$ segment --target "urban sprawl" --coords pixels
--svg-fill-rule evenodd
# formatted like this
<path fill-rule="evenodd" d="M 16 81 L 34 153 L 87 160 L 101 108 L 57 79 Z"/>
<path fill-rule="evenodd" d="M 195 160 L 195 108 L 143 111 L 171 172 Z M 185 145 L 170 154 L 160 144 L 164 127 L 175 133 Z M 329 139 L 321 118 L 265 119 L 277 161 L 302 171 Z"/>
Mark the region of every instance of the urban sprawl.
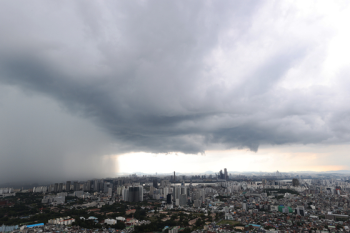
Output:
<path fill-rule="evenodd" d="M 254 173 L 243 175 L 229 174 L 225 168 L 216 174 L 196 175 L 178 175 L 174 172 L 170 175 L 131 175 L 114 178 L 89 180 L 84 182 L 78 181 L 69 181 L 43 186 L 38 186 L 28 189 L 0 188 L 0 232 L 158 232 L 265 232 L 269 233 L 286 232 L 312 232 L 316 233 L 335 232 L 349 232 L 350 226 L 349 216 L 350 212 L 349 201 L 350 192 L 349 175 L 336 173 L 305 174 L 301 175 L 294 173 Z"/>

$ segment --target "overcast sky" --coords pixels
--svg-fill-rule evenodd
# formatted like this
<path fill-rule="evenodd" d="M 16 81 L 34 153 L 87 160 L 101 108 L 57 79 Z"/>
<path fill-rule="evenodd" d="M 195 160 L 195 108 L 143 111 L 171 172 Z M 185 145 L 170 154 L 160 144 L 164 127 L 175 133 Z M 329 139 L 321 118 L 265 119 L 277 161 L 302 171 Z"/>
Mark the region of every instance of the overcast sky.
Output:
<path fill-rule="evenodd" d="M 275 170 L 275 161 L 287 161 L 284 171 L 346 169 L 350 161 L 347 154 L 350 135 L 350 42 L 350 10 L 348 1 L 157 1 L 86 1 L 8 0 L 0 3 L 0 182 L 40 179 L 73 179 L 114 176 L 116 172 L 155 171 L 168 154 L 175 161 L 169 169 L 186 170 L 179 165 L 195 159 L 197 165 L 187 168 L 199 172 L 224 167 L 227 161 L 235 160 L 247 164 L 256 162 L 255 170 Z M 249 170 L 253 167 L 232 166 L 228 170 Z M 294 153 L 298 156 L 282 157 Z M 308 156 L 313 156 L 314 160 L 307 160 Z"/>

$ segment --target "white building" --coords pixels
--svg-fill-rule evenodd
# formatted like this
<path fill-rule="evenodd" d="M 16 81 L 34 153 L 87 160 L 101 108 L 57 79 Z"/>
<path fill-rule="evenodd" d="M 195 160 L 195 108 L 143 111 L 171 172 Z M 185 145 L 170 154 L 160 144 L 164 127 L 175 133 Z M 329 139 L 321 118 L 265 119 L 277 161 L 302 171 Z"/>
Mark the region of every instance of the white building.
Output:
<path fill-rule="evenodd" d="M 117 224 L 117 220 L 113 219 L 105 219 L 104 223 L 109 225 L 113 225 Z"/>
<path fill-rule="evenodd" d="M 66 225 L 71 225 L 74 221 L 75 223 L 75 219 L 70 217 L 71 216 L 68 216 L 64 218 L 60 218 L 52 219 L 48 220 L 48 223 L 51 224 Z"/>
<path fill-rule="evenodd" d="M 125 188 L 123 188 L 122 193 L 122 197 L 123 201 L 130 201 L 128 200 L 129 194 L 129 190 Z"/>
<path fill-rule="evenodd" d="M 225 220 L 233 220 L 233 218 L 232 214 L 228 213 L 225 213 Z"/>

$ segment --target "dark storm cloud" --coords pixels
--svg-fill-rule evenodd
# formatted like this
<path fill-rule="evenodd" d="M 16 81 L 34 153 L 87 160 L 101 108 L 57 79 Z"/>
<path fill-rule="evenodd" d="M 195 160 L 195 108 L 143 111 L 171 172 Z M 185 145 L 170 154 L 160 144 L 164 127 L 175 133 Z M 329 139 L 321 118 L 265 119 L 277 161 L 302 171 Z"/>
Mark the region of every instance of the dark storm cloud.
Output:
<path fill-rule="evenodd" d="M 291 81 L 282 82 L 300 68 L 319 47 L 312 35 L 312 30 L 322 35 L 329 35 L 320 23 L 305 24 L 295 17 L 292 6 L 285 15 L 279 2 L 233 1 L 108 1 L 104 2 L 70 1 L 55 2 L 45 1 L 30 2 L 24 1 L 10 1 L 0 3 L 0 26 L 2 33 L 0 40 L 0 82 L 51 97 L 64 105 L 67 110 L 77 116 L 91 120 L 112 136 L 116 153 L 143 151 L 156 153 L 178 151 L 186 153 L 200 153 L 212 148 L 246 148 L 257 151 L 260 145 L 323 143 L 341 143 L 349 139 L 349 130 L 341 126 L 349 124 L 347 119 L 337 120 L 342 114 L 348 115 L 342 108 L 336 110 L 329 99 L 340 97 L 333 87 L 313 85 L 304 86 L 303 76 L 294 81 L 302 86 L 287 88 Z M 328 36 L 317 40 L 320 44 L 327 43 Z"/>

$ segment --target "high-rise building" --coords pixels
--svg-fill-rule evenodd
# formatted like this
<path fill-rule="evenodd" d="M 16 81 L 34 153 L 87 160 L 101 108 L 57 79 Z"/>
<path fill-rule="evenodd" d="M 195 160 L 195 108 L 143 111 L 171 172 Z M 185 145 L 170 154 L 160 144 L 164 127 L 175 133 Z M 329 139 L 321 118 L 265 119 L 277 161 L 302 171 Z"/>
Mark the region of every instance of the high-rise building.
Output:
<path fill-rule="evenodd" d="M 152 186 L 150 188 L 150 195 L 153 195 L 154 193 L 157 189 Z"/>
<path fill-rule="evenodd" d="M 224 179 L 227 180 L 228 179 L 227 168 L 224 168 Z"/>
<path fill-rule="evenodd" d="M 179 197 L 181 194 L 181 186 L 175 186 L 174 189 L 174 200 L 179 199 Z"/>
<path fill-rule="evenodd" d="M 123 188 L 122 191 L 122 197 L 123 201 L 129 201 L 129 189 L 127 188 Z"/>
<path fill-rule="evenodd" d="M 80 186 L 79 182 L 74 182 L 74 191 L 79 191 L 80 190 Z"/>
<path fill-rule="evenodd" d="M 91 191 L 90 190 L 90 181 L 88 181 L 84 183 L 83 190 L 87 192 Z"/>
<path fill-rule="evenodd" d="M 58 192 L 62 192 L 63 190 L 63 183 L 59 183 L 58 186 Z"/>
<path fill-rule="evenodd" d="M 94 180 L 94 190 L 95 192 L 99 192 L 100 191 L 99 188 L 99 180 Z"/>
<path fill-rule="evenodd" d="M 187 195 L 185 194 L 181 194 L 179 198 L 179 204 L 180 206 L 184 206 L 187 205 Z"/>
<path fill-rule="evenodd" d="M 172 195 L 171 194 L 167 194 L 167 204 L 172 204 L 172 200 L 170 199 L 172 199 Z"/>
<path fill-rule="evenodd" d="M 127 201 L 132 202 L 136 202 L 143 201 L 143 187 L 141 186 L 137 186 L 135 187 L 129 187 L 129 195 L 128 199 L 130 199 Z"/>
<path fill-rule="evenodd" d="M 139 201 L 143 201 L 143 186 L 140 186 L 139 197 Z"/>
<path fill-rule="evenodd" d="M 205 190 L 203 189 L 202 188 L 199 192 L 201 200 L 204 204 L 205 201 Z"/>
<path fill-rule="evenodd" d="M 155 179 L 153 181 L 153 186 L 154 188 L 158 188 L 158 181 L 159 180 Z"/>
<path fill-rule="evenodd" d="M 104 193 L 107 193 L 108 192 L 108 188 L 112 188 L 113 190 L 113 184 L 110 182 L 104 182 Z"/>
<path fill-rule="evenodd" d="M 117 196 L 121 196 L 122 194 L 123 187 L 121 186 L 117 186 L 116 193 Z"/>
<path fill-rule="evenodd" d="M 112 195 L 112 188 L 108 188 L 108 196 L 111 197 Z"/>
<path fill-rule="evenodd" d="M 219 171 L 218 179 L 224 179 L 224 176 L 222 170 Z"/>
<path fill-rule="evenodd" d="M 58 192 L 58 183 L 55 183 L 54 186 L 54 192 Z"/>
<path fill-rule="evenodd" d="M 70 191 L 71 181 L 67 181 L 66 184 L 66 189 L 65 189 L 68 193 Z"/>
<path fill-rule="evenodd" d="M 199 200 L 194 200 L 194 207 L 201 207 L 201 201 Z"/>
<path fill-rule="evenodd" d="M 181 189 L 181 194 L 187 195 L 187 188 L 184 186 L 182 186 Z"/>
<path fill-rule="evenodd" d="M 163 196 L 166 197 L 167 196 L 169 192 L 169 188 L 168 187 L 164 187 L 166 188 L 163 188 Z"/>

